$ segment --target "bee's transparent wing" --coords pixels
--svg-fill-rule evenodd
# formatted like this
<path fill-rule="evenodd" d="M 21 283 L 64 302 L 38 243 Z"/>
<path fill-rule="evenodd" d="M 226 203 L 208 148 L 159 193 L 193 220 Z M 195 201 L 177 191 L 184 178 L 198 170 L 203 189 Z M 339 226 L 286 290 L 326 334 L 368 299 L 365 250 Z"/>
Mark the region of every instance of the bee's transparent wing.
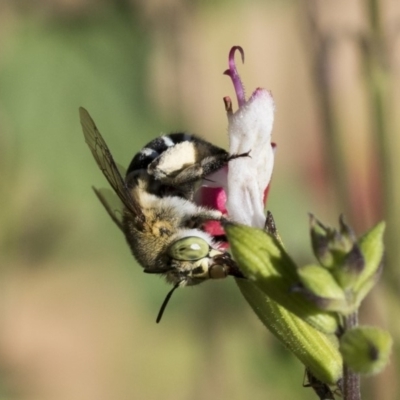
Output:
<path fill-rule="evenodd" d="M 79 111 L 81 123 L 86 142 L 88 145 L 99 167 L 115 192 L 124 205 L 135 217 L 138 224 L 142 225 L 144 222 L 144 216 L 137 201 L 132 197 L 128 188 L 124 180 L 121 175 L 108 147 L 97 128 L 93 120 L 84 108 L 80 107 Z M 102 197 L 97 196 L 103 204 Z M 109 213 L 109 209 L 106 206 L 106 209 Z"/>
<path fill-rule="evenodd" d="M 122 232 L 124 232 L 123 228 L 122 219 L 123 212 L 122 209 L 123 205 L 117 195 L 109 189 L 99 189 L 92 187 L 96 195 L 106 210 L 109 215 L 116 225 L 120 228 Z"/>

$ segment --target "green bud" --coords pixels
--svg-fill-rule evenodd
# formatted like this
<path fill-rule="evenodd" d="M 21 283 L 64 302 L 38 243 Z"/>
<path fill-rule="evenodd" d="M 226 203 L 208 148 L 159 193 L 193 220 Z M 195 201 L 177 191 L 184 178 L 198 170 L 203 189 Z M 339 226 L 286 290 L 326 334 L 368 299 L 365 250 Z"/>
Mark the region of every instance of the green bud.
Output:
<path fill-rule="evenodd" d="M 378 328 L 363 326 L 351 329 L 344 334 L 340 340 L 340 350 L 344 361 L 354 372 L 364 374 L 375 374 L 383 370 L 389 360 L 393 341 L 389 333 Z"/>
<path fill-rule="evenodd" d="M 346 251 L 350 251 L 352 247 L 356 240 L 355 234 L 354 233 L 350 226 L 345 223 L 344 220 L 344 216 L 340 214 L 339 221 L 339 228 L 341 245 L 343 246 L 343 251 L 346 252 Z"/>
<path fill-rule="evenodd" d="M 337 281 L 341 288 L 345 289 L 351 289 L 356 281 L 359 277 L 364 268 L 365 263 L 363 255 L 360 248 L 356 242 L 351 249 L 345 255 L 341 264 L 333 268 L 332 269 L 332 273 Z"/>
<path fill-rule="evenodd" d="M 355 238 L 352 230 L 344 221 L 342 216 L 340 217 L 339 222 L 340 229 L 338 230 L 325 226 L 311 214 L 310 215 L 311 240 L 315 256 L 324 267 L 330 269 L 345 264 L 348 254 L 352 249 L 355 243 Z"/>
<path fill-rule="evenodd" d="M 259 229 L 237 224 L 228 223 L 224 226 L 232 251 L 233 257 L 246 277 L 257 285 L 261 290 L 275 301 L 321 331 L 327 333 L 335 333 L 338 328 L 338 320 L 335 314 L 321 310 L 300 293 L 295 293 L 293 289 L 298 283 L 297 266 L 283 248 L 276 238 Z"/>
<path fill-rule="evenodd" d="M 328 268 L 334 264 L 333 256 L 330 251 L 329 246 L 330 234 L 330 230 L 326 227 L 319 221 L 315 218 L 313 214 L 309 214 L 310 216 L 310 230 L 312 246 L 315 255 L 318 260 L 324 267 Z"/>
<path fill-rule="evenodd" d="M 262 322 L 281 342 L 288 349 L 310 370 L 313 375 L 321 381 L 329 385 L 335 385 L 342 376 L 342 359 L 337 347 L 338 347 L 336 336 L 331 335 L 327 335 L 314 328 L 310 325 L 274 301 L 250 281 L 242 279 L 235 279 L 242 293 L 248 302 Z"/>
<path fill-rule="evenodd" d="M 306 265 L 301 267 L 297 270 L 299 278 L 303 286 L 295 290 L 302 293 L 311 301 L 316 304 L 318 308 L 330 311 L 337 311 L 343 313 L 347 313 L 347 303 L 345 293 L 335 280 L 330 271 L 319 265 Z"/>

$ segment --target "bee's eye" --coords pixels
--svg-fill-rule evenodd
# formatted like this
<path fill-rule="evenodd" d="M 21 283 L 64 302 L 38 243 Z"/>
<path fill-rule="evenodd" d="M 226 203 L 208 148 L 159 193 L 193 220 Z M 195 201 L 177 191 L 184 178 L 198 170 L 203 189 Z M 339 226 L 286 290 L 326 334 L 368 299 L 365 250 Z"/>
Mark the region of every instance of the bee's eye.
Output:
<path fill-rule="evenodd" d="M 173 259 L 185 261 L 192 261 L 200 259 L 205 257 L 209 252 L 209 245 L 204 239 L 197 237 L 186 237 L 178 240 L 169 247 L 168 253 Z"/>

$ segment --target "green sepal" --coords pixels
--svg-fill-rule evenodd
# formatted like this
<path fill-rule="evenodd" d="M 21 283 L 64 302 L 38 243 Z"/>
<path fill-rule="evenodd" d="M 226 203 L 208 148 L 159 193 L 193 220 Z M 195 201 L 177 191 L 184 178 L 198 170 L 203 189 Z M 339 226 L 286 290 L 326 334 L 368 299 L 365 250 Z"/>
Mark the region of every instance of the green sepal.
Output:
<path fill-rule="evenodd" d="M 359 305 L 378 280 L 381 272 L 382 264 L 384 253 L 384 246 L 383 239 L 385 228 L 385 223 L 383 220 L 370 230 L 359 239 L 358 243 L 365 260 L 365 266 L 354 285 L 353 290 L 355 294 L 357 306 Z"/>
<path fill-rule="evenodd" d="M 310 264 L 298 268 L 297 272 L 301 281 L 305 287 L 318 296 L 341 300 L 345 300 L 345 295 L 342 288 L 338 284 L 335 279 L 330 272 L 326 269 L 318 265 Z"/>
<path fill-rule="evenodd" d="M 329 231 L 327 227 L 322 224 L 319 220 L 317 220 L 313 214 L 309 214 L 310 218 L 310 228 L 311 242 L 313 250 L 315 255 L 318 260 L 324 267 L 329 268 L 334 264 L 334 259 L 332 254 L 329 248 Z"/>
<path fill-rule="evenodd" d="M 311 264 L 300 267 L 297 271 L 302 287 L 297 290 L 302 293 L 320 309 L 330 311 L 335 311 L 343 313 L 346 313 L 348 308 L 345 293 L 341 287 L 338 284 L 331 272 L 331 271 L 319 265 L 315 265 Z"/>
<path fill-rule="evenodd" d="M 339 230 L 325 226 L 312 214 L 310 214 L 310 230 L 312 247 L 315 255 L 321 265 L 328 269 L 336 267 L 345 263 L 347 254 L 352 248 L 355 242 L 355 237 L 353 232 L 349 226 L 344 222 L 343 215 L 339 219 Z"/>
<path fill-rule="evenodd" d="M 388 362 L 390 357 L 393 341 L 389 333 L 385 331 L 375 327 L 360 326 L 349 330 L 340 338 L 340 350 L 344 361 L 354 372 L 364 374 L 375 374 L 381 372 Z"/>
<path fill-rule="evenodd" d="M 356 242 L 351 249 L 344 257 L 341 263 L 336 266 L 332 269 L 332 273 L 341 288 L 345 290 L 350 289 L 354 286 L 354 284 L 358 279 L 365 267 L 365 261 L 359 245 Z"/>
<path fill-rule="evenodd" d="M 252 281 L 266 294 L 274 300 L 319 330 L 326 333 L 335 333 L 338 328 L 338 320 L 335 314 L 321 310 L 300 293 L 295 293 L 293 289 L 299 282 L 296 265 L 276 238 L 262 230 L 242 225 L 230 223 L 223 225 L 228 238 L 233 256 L 245 276 Z"/>
<path fill-rule="evenodd" d="M 314 328 L 310 325 L 280 305 L 270 298 L 253 283 L 244 279 L 235 279 L 243 295 L 262 322 L 281 342 L 288 349 L 308 368 L 316 378 L 329 385 L 335 385 L 342 376 L 342 359 L 338 349 L 337 338 L 333 335 L 327 335 Z"/>

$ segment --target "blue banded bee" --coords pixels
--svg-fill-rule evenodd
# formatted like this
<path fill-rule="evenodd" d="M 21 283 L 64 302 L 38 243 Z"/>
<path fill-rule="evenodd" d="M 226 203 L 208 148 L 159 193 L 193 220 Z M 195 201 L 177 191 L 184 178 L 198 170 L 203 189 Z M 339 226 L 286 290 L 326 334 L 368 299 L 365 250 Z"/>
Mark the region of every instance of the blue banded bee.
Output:
<path fill-rule="evenodd" d="M 231 160 L 249 154 L 229 155 L 226 151 L 195 136 L 184 133 L 175 133 L 154 139 L 134 156 L 124 179 L 109 149 L 88 112 L 80 107 L 80 119 L 85 139 L 98 165 L 114 191 L 121 201 L 123 208 L 121 215 L 116 212 L 107 200 L 102 191 L 92 188 L 112 219 L 123 233 L 134 256 L 146 273 L 163 275 L 173 286 L 163 302 L 157 318 L 158 323 L 172 294 L 178 287 L 195 285 L 210 279 L 224 278 L 229 275 L 243 277 L 237 266 L 226 251 L 222 250 L 215 239 L 202 228 L 207 221 L 223 221 L 224 217 L 220 211 L 205 208 L 194 204 L 194 196 L 202 181 L 206 176 L 219 170 Z"/>

